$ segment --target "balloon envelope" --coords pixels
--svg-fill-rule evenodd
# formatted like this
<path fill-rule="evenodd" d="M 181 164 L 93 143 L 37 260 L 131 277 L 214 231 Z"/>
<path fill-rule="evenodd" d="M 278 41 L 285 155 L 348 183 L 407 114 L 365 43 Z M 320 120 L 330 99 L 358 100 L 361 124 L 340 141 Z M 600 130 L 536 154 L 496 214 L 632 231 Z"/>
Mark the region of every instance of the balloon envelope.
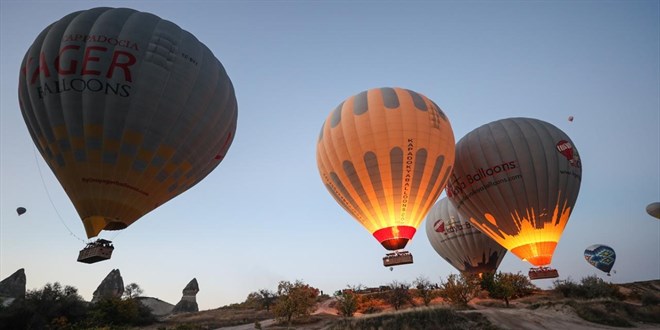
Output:
<path fill-rule="evenodd" d="M 464 272 L 477 274 L 482 273 L 495 273 L 507 250 L 496 242 L 473 226 L 468 219 L 458 213 L 455 208 L 447 198 L 443 198 L 431 208 L 426 218 L 426 234 L 434 250 L 460 272 Z"/>
<path fill-rule="evenodd" d="M 646 210 L 648 214 L 658 219 L 660 219 L 660 202 L 655 202 L 648 205 L 647 204 Z"/>
<path fill-rule="evenodd" d="M 18 207 L 16 211 L 17 211 L 17 213 L 19 216 L 25 213 L 26 213 L 26 209 L 23 207 Z"/>
<path fill-rule="evenodd" d="M 584 252 L 584 256 L 586 261 L 593 266 L 609 274 L 614 264 L 616 259 L 616 255 L 614 250 L 610 247 L 606 245 L 600 244 L 595 244 L 597 245 L 592 245 L 586 248 Z"/>
<path fill-rule="evenodd" d="M 454 161 L 454 137 L 449 121 L 440 108 L 431 100 L 416 92 L 400 88 L 378 88 L 366 91 L 351 97 L 339 105 L 328 117 L 322 127 L 317 146 L 317 164 L 322 179 L 329 192 L 341 206 L 359 222 L 388 250 L 402 249 L 412 237 L 444 187 Z"/>
<path fill-rule="evenodd" d="M 79 213 L 89 238 L 97 236 L 101 230 L 116 230 L 125 228 L 147 213 L 195 185 L 212 171 L 222 160 L 233 140 L 237 118 L 237 105 L 232 84 L 223 67 L 211 51 L 193 36 L 176 25 L 151 14 L 124 8 L 93 8 L 68 15 L 44 29 L 28 50 L 23 60 L 19 82 L 19 99 L 24 120 L 36 146 L 61 184 Z"/>
<path fill-rule="evenodd" d="M 489 123 L 470 132 L 457 143 L 455 168 L 447 188 L 449 198 L 460 213 L 469 218 L 476 227 L 520 258 L 536 266 L 549 265 L 556 246 L 567 223 L 578 195 L 582 173 L 581 162 L 577 150 L 568 136 L 556 127 L 544 121 L 528 118 L 508 118 Z"/>

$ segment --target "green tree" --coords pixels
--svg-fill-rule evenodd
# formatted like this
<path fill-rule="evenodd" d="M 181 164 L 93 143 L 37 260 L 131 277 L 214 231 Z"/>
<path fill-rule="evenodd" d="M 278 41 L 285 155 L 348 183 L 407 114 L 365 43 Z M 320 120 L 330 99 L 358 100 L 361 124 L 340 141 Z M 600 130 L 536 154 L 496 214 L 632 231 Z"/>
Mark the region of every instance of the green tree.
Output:
<path fill-rule="evenodd" d="M 90 309 L 90 313 L 88 321 L 88 325 L 93 327 L 108 326 L 144 326 L 155 322 L 155 318 L 152 314 L 150 309 L 135 299 L 128 299 L 124 300 L 115 297 L 111 297 L 96 302 Z"/>
<path fill-rule="evenodd" d="M 77 288 L 70 286 L 63 287 L 58 281 L 53 284 L 47 283 L 42 289 L 28 290 L 24 299 L 17 299 L 10 306 L 0 309 L 0 328 L 5 329 L 32 329 L 55 328 L 65 328 L 81 322 L 85 319 L 87 312 L 87 307 L 85 302 L 77 292 Z"/>
<path fill-rule="evenodd" d="M 518 298 L 529 295 L 535 290 L 537 289 L 524 274 L 516 274 L 500 272 L 493 276 L 491 280 L 486 281 L 489 283 L 486 288 L 492 298 L 504 300 L 508 308 L 510 299 Z M 485 280 L 482 276 L 482 288 Z"/>
<path fill-rule="evenodd" d="M 319 290 L 308 285 L 299 280 L 294 283 L 287 281 L 282 281 L 278 284 L 278 288 L 277 292 L 278 298 L 273 306 L 273 311 L 278 318 L 283 321 L 286 321 L 289 327 L 293 318 L 301 317 L 310 315 L 316 303 L 316 299 L 319 294 Z"/>
<path fill-rule="evenodd" d="M 358 285 L 359 286 L 347 286 L 347 290 L 339 291 L 341 290 L 336 291 L 334 295 L 336 299 L 338 306 L 337 308 L 341 315 L 347 317 L 352 317 L 357 310 L 359 309 L 360 305 L 360 296 L 356 292 L 360 290 L 362 286 Z"/>
<path fill-rule="evenodd" d="M 467 306 L 468 302 L 474 298 L 478 293 L 480 289 L 480 281 L 477 276 L 469 274 L 461 273 L 460 275 L 452 274 L 449 275 L 446 282 L 441 281 L 439 295 L 451 304 L 462 306 Z"/>
<path fill-rule="evenodd" d="M 129 283 L 131 284 L 126 285 L 123 293 L 123 297 L 126 299 L 133 299 L 138 297 L 142 295 L 143 291 L 138 284 L 134 283 Z"/>
<path fill-rule="evenodd" d="M 494 277 L 493 282 L 489 294 L 493 298 L 498 299 L 502 299 L 505 301 L 506 307 L 509 307 L 509 299 L 515 296 L 516 291 L 514 285 L 513 280 L 509 274 L 499 272 Z"/>
<path fill-rule="evenodd" d="M 481 274 L 481 278 L 480 285 L 482 290 L 485 290 L 489 292 L 489 293 L 493 290 L 494 286 L 495 277 L 495 273 L 491 272 L 486 272 Z"/>
<path fill-rule="evenodd" d="M 436 293 L 433 289 L 434 285 L 426 278 L 422 276 L 420 276 L 413 282 L 413 286 L 417 289 L 416 294 L 422 299 L 425 306 L 429 306 L 430 302 L 436 297 Z"/>

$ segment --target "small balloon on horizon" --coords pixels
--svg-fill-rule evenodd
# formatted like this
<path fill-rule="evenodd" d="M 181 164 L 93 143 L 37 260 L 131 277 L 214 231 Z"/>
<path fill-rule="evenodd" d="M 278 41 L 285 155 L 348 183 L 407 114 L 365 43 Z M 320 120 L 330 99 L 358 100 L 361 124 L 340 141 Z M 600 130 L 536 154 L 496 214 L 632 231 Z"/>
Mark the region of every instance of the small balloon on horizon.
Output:
<path fill-rule="evenodd" d="M 660 202 L 653 202 L 655 203 L 651 203 L 646 206 L 646 210 L 648 214 L 656 218 L 656 219 L 660 219 Z"/>
<path fill-rule="evenodd" d="M 574 118 L 574 115 L 573 117 L 572 115 L 568 117 L 568 121 L 571 122 L 573 122 Z"/>
<path fill-rule="evenodd" d="M 16 210 L 16 211 L 18 215 L 19 216 L 20 216 L 25 213 L 27 212 L 26 208 L 22 207 L 18 207 Z"/>

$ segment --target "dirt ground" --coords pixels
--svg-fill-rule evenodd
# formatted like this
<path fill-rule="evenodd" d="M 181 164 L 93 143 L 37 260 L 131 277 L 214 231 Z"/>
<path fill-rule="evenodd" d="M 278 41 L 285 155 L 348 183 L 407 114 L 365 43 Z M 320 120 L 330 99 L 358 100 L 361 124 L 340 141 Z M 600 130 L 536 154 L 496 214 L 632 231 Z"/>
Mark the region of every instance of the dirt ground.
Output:
<path fill-rule="evenodd" d="M 476 312 L 486 316 L 491 323 L 499 329 L 532 330 L 579 330 L 618 329 L 622 328 L 589 322 L 579 317 L 570 306 L 560 303 L 547 303 L 560 301 L 562 297 L 550 291 L 541 291 L 531 296 L 511 301 L 511 305 L 507 308 L 501 300 L 475 298 L 470 303 L 470 309 L 461 312 Z M 250 330 L 255 329 L 255 320 L 259 320 L 262 329 L 279 330 L 287 327 L 278 325 L 272 314 L 265 311 L 243 310 L 221 309 L 186 314 L 168 318 L 165 323 L 161 323 L 145 329 L 172 329 L 181 324 L 193 324 L 219 325 L 213 329 L 236 330 Z M 296 329 L 315 330 L 327 329 L 332 322 L 340 317 L 333 305 L 334 298 L 319 303 L 311 317 L 313 321 L 308 324 L 296 325 L 292 327 Z M 660 279 L 642 285 L 642 290 L 653 291 L 660 296 Z M 637 322 L 632 322 L 637 329 L 660 329 L 660 324 L 644 324 Z M 435 299 L 430 308 L 448 308 L 447 304 L 440 299 Z M 390 307 L 383 310 L 379 314 L 394 313 L 394 309 Z M 353 318 L 374 317 L 374 314 L 364 315 L 357 313 Z M 532 310 L 531 305 L 541 306 Z"/>

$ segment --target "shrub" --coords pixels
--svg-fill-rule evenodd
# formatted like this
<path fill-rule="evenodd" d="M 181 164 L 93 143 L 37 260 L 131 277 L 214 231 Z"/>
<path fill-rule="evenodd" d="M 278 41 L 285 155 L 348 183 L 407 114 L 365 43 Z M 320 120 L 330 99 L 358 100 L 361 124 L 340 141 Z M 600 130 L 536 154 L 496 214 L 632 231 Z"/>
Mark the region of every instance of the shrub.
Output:
<path fill-rule="evenodd" d="M 459 313 L 447 308 L 435 308 L 433 309 L 415 310 L 398 313 L 381 315 L 377 316 L 353 319 L 344 319 L 336 321 L 327 328 L 332 329 L 339 329 L 344 330 L 351 329 L 375 329 L 390 330 L 413 329 L 452 329 L 456 330 L 463 329 L 497 329 L 488 320 L 486 317 L 478 313 Z"/>
<path fill-rule="evenodd" d="M 660 298 L 656 295 L 650 292 L 645 292 L 641 295 L 640 299 L 643 306 L 651 306 L 660 304 Z"/>
<path fill-rule="evenodd" d="M 565 297 L 569 297 L 586 299 L 601 298 L 609 298 L 621 300 L 625 297 L 619 290 L 617 286 L 606 282 L 596 276 L 589 276 L 581 279 L 581 284 L 577 284 L 570 279 L 562 281 L 560 280 L 553 282 L 554 290 L 561 293 Z"/>
<path fill-rule="evenodd" d="M 606 298 L 612 298 L 620 300 L 624 298 L 623 294 L 621 293 L 616 285 L 608 283 L 594 275 L 586 277 L 581 280 L 581 284 L 584 289 L 585 298 L 589 299 L 601 297 Z"/>
<path fill-rule="evenodd" d="M 580 285 L 574 282 L 570 277 L 565 280 L 555 280 L 553 283 L 553 290 L 562 294 L 565 298 L 572 297 L 581 297 L 585 295 L 584 290 Z"/>
<path fill-rule="evenodd" d="M 620 327 L 632 327 L 633 325 L 619 312 L 612 306 L 608 306 L 601 304 L 582 303 L 572 302 L 570 304 L 574 309 L 577 315 L 583 319 L 591 322 L 606 325 Z"/>

